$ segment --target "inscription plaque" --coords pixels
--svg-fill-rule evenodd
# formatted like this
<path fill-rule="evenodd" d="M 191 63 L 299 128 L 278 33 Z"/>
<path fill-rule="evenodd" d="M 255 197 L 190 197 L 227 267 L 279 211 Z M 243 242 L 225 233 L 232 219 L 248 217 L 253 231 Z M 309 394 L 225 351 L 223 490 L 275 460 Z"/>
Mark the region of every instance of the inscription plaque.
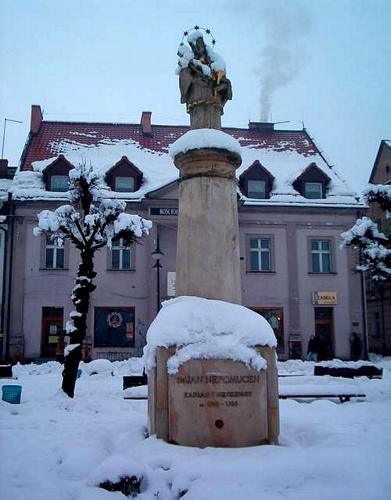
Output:
<path fill-rule="evenodd" d="M 208 359 L 204 360 L 192 360 L 181 365 L 177 374 L 169 376 L 168 384 L 170 425 L 169 426 L 169 441 L 183 445 L 204 447 L 208 446 L 227 447 L 249 446 L 261 444 L 267 440 L 268 431 L 266 374 L 264 370 L 259 372 L 248 367 L 243 363 L 230 360 Z"/>

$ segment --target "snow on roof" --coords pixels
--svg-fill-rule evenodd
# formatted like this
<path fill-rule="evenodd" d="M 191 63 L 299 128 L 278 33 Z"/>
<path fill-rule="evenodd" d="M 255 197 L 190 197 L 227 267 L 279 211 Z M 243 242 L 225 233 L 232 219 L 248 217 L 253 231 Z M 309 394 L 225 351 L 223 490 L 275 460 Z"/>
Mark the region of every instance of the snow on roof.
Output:
<path fill-rule="evenodd" d="M 176 346 L 176 353 L 167 361 L 168 373 L 175 373 L 181 364 L 192 359 L 231 359 L 242 362 L 258 370 L 266 368 L 266 361 L 255 351 L 254 346 L 265 346 L 276 347 L 277 343 L 273 330 L 265 318 L 243 306 L 222 301 L 190 296 L 182 296 L 162 303 L 162 308 L 150 326 L 147 333 L 147 345 L 144 349 L 145 363 L 148 369 L 153 368 L 155 364 L 157 346 Z"/>
<path fill-rule="evenodd" d="M 71 163 L 75 165 L 83 161 L 90 163 L 103 175 L 125 155 L 143 174 L 143 183 L 138 191 L 131 193 L 123 193 L 113 192 L 108 188 L 106 196 L 141 202 L 147 193 L 154 191 L 178 179 L 178 173 L 169 154 L 169 146 L 189 131 L 189 127 L 181 126 L 152 125 L 152 135 L 143 135 L 141 124 L 118 124 L 63 122 L 49 122 L 43 121 L 39 132 L 31 137 L 24 153 L 20 168 L 10 189 L 15 199 L 67 199 L 66 193 L 46 192 L 41 172 L 62 154 Z M 280 130 L 264 131 L 251 129 L 223 128 L 223 132 L 230 135 L 240 143 L 241 147 L 242 164 L 236 173 L 239 177 L 256 159 L 275 177 L 274 184 L 270 199 L 266 200 L 256 200 L 243 197 L 244 204 L 266 206 L 274 205 L 347 206 L 358 206 L 357 196 L 335 170 L 328 165 L 305 130 Z M 311 163 L 315 163 L 330 179 L 327 198 L 318 200 L 309 200 L 301 196 L 293 187 L 293 182 Z"/>

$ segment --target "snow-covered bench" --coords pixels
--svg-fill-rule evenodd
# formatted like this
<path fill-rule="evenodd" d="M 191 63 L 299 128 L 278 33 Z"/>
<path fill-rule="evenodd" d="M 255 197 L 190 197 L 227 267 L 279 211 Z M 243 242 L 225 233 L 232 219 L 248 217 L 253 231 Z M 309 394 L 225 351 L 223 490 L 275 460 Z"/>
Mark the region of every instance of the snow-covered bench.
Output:
<path fill-rule="evenodd" d="M 147 384 L 148 382 L 146 373 L 142 375 L 135 375 L 123 376 L 123 390 L 134 387 L 142 386 Z"/>
<path fill-rule="evenodd" d="M 360 391 L 345 385 L 333 385 L 329 384 L 321 385 L 316 385 L 280 385 L 279 390 L 279 399 L 322 399 L 320 398 L 330 399 L 334 398 L 339 399 L 343 403 L 348 401 L 352 398 L 363 398 L 367 396 Z M 123 391 L 124 399 L 135 400 L 142 400 L 148 398 L 148 386 L 146 385 L 128 388 Z"/>
<path fill-rule="evenodd" d="M 383 370 L 382 368 L 378 368 L 374 365 L 366 364 L 358 366 L 332 366 L 316 365 L 314 368 L 314 375 L 317 376 L 329 375 L 335 377 L 340 377 L 349 378 L 360 377 L 365 376 L 371 379 L 374 378 L 382 378 Z"/>
<path fill-rule="evenodd" d="M 279 398 L 284 399 L 339 399 L 341 403 L 347 402 L 352 398 L 364 398 L 367 396 L 362 391 L 356 390 L 352 387 L 341 385 L 333 385 L 329 384 L 321 385 L 314 385 L 280 385 L 279 390 Z"/>

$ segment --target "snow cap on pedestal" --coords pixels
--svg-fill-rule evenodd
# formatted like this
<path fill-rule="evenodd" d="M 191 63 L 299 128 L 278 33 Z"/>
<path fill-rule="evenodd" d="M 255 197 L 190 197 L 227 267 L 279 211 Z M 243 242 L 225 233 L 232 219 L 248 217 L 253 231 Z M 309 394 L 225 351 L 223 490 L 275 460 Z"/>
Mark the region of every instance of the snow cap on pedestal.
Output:
<path fill-rule="evenodd" d="M 229 151 L 238 155 L 241 157 L 241 147 L 238 141 L 228 134 L 225 133 L 220 130 L 211 129 L 205 128 L 207 129 L 197 129 L 186 132 L 169 147 L 169 155 L 174 159 L 179 154 L 198 149 L 202 149 L 209 148 L 225 150 Z"/>
<path fill-rule="evenodd" d="M 182 296 L 162 303 L 162 308 L 150 326 L 147 335 L 147 344 L 144 350 L 145 365 L 149 370 L 155 366 L 157 347 L 177 346 L 176 353 L 168 360 L 167 367 L 170 374 L 176 373 L 181 364 L 192 359 L 229 359 L 242 362 L 257 370 L 266 369 L 266 362 L 256 350 L 255 346 L 265 346 L 276 347 L 277 343 L 273 330 L 267 321 L 260 315 L 243 306 L 222 301 L 188 296 Z"/>

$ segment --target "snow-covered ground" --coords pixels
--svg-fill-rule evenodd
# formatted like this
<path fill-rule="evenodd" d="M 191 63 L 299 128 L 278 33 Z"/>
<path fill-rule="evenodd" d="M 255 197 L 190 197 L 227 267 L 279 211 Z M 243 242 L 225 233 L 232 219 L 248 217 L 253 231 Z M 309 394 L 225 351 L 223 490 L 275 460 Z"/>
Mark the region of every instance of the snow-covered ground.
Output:
<path fill-rule="evenodd" d="M 142 492 L 138 498 L 168 500 L 179 498 L 190 500 L 278 500 L 282 499 L 307 500 L 386 500 L 391 498 L 391 358 L 377 359 L 377 365 L 384 367 L 383 380 L 362 378 L 353 380 L 327 377 L 313 377 L 313 363 L 293 361 L 278 364 L 280 373 L 300 374 L 305 376 L 280 378 L 280 385 L 341 385 L 366 394 L 366 398 L 345 403 L 323 400 L 302 403 L 292 400 L 280 400 L 281 432 L 279 446 L 265 446 L 237 449 L 198 449 L 170 445 L 153 437 L 146 437 L 147 402 L 143 400 L 123 400 L 122 376 L 142 372 L 141 359 L 113 363 L 113 376 L 109 371 L 89 376 L 85 370 L 77 383 L 75 399 L 68 399 L 58 389 L 61 382 L 61 365 L 55 362 L 38 365 L 15 366 L 14 373 L 19 380 L 1 380 L 0 385 L 19 384 L 23 386 L 22 403 L 16 406 L 0 401 L 0 499 L 5 500 L 120 500 L 124 495 L 99 489 L 96 484 L 117 474 L 143 474 Z"/>

